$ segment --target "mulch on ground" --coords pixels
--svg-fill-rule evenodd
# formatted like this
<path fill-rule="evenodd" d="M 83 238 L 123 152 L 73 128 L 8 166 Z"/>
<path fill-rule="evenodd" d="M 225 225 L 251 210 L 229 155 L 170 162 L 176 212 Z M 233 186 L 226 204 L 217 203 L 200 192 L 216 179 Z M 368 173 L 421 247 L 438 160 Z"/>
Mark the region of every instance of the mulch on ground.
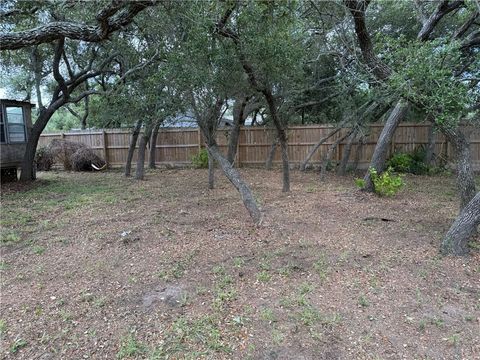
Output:
<path fill-rule="evenodd" d="M 355 190 L 353 178 L 331 176 L 321 183 L 317 173 L 292 172 L 292 192 L 283 194 L 279 170 L 241 169 L 241 173 L 250 184 L 264 215 L 261 226 L 253 226 L 236 191 L 217 170 L 215 190 L 208 190 L 206 170 L 149 170 L 144 181 L 123 178 L 119 171 L 83 174 L 64 172 L 41 173 L 35 186 L 2 185 L 1 306 L 0 312 L 1 356 L 7 359 L 111 359 L 116 358 L 185 359 L 480 359 L 480 254 L 476 251 L 464 258 L 445 258 L 438 255 L 439 243 L 457 213 L 458 204 L 453 177 L 406 176 L 407 187 L 394 198 L 382 198 Z"/>

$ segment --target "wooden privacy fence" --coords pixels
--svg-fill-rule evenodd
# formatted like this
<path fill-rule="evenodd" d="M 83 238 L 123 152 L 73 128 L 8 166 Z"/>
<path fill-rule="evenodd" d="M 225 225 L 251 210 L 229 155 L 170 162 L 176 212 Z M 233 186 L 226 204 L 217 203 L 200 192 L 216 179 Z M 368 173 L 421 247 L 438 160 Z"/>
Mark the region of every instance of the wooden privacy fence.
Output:
<path fill-rule="evenodd" d="M 53 133 L 41 134 L 39 146 L 48 144 L 53 138 L 64 139 L 83 143 L 91 147 L 111 165 L 116 166 L 125 164 L 131 135 L 129 129 L 107 129 L 103 130 L 91 130 L 62 133 Z M 195 128 L 163 128 L 158 135 L 156 149 L 156 161 L 159 165 L 163 164 L 180 165 L 190 164 L 193 156 L 204 146 L 199 129 Z M 264 164 L 271 146 L 275 138 L 275 130 L 270 128 L 256 127 L 242 127 L 240 134 L 236 162 L 240 166 L 259 165 Z M 328 134 L 334 127 L 327 125 L 310 125 L 308 126 L 293 126 L 288 129 L 289 152 L 289 159 L 292 164 L 298 165 L 302 163 L 310 150 L 320 139 Z M 397 129 L 389 152 L 401 151 L 410 152 L 420 146 L 428 144 L 429 124 L 419 124 L 403 123 Z M 372 124 L 364 146 L 360 149 L 358 168 L 366 168 L 370 161 L 378 137 L 384 124 Z M 470 140 L 473 164 L 476 170 L 480 170 L 480 129 L 471 127 L 463 129 Z M 347 129 L 343 129 L 319 147 L 317 152 L 311 159 L 311 164 L 319 164 L 328 147 L 338 139 L 344 135 Z M 434 140 L 434 152 L 450 158 L 452 153 L 451 147 L 442 135 L 437 133 Z M 217 139 L 220 149 L 226 154 L 229 134 L 229 128 L 217 130 Z M 332 159 L 337 160 L 341 159 L 346 144 L 344 140 L 336 148 Z M 281 163 L 280 151 L 277 150 L 274 159 L 274 163 Z M 357 145 L 353 145 L 351 155 L 351 162 L 355 156 Z M 136 161 L 136 152 L 132 161 Z M 147 150 L 146 161 L 149 155 Z"/>

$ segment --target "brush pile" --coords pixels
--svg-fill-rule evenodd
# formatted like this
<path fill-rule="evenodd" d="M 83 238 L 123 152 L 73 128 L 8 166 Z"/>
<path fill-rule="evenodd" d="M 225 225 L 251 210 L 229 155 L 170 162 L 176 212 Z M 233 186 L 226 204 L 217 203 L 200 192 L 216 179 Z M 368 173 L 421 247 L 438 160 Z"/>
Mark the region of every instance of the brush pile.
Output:
<path fill-rule="evenodd" d="M 65 170 L 72 171 L 84 171 L 103 170 L 106 166 L 106 162 L 94 152 L 94 150 L 82 143 L 75 142 L 61 139 L 54 139 L 50 144 L 39 149 L 36 156 L 37 170 L 49 171 L 54 163 L 57 162 L 62 163 Z"/>

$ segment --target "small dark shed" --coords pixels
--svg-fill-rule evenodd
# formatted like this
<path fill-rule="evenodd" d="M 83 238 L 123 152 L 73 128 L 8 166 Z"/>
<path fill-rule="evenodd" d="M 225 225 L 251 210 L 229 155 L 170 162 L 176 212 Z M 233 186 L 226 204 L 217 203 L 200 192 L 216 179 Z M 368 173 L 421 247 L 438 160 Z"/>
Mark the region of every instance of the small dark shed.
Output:
<path fill-rule="evenodd" d="M 27 141 L 32 127 L 31 114 L 31 108 L 35 106 L 28 102 L 18 101 L 14 100 L 0 99 L 0 157 L 1 181 L 13 181 L 17 180 L 17 170 L 21 165 L 25 150 Z"/>

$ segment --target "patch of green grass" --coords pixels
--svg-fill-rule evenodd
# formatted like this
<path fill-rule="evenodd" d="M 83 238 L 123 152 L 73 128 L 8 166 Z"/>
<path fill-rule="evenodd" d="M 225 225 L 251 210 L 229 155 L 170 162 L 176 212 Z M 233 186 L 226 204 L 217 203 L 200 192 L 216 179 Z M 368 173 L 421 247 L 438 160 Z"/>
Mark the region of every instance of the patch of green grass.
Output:
<path fill-rule="evenodd" d="M 216 353 L 231 353 L 232 349 L 227 344 L 218 325 L 218 319 L 212 316 L 203 316 L 196 319 L 189 319 L 185 317 L 178 318 L 172 325 L 170 329 L 165 335 L 163 344 L 155 349 L 149 358 L 153 359 L 182 358 L 194 359 L 204 357 L 210 357 Z"/>
<path fill-rule="evenodd" d="M 278 345 L 282 344 L 285 338 L 285 334 L 284 336 L 278 329 L 272 329 L 271 334 L 273 343 L 277 345 Z"/>
<path fill-rule="evenodd" d="M 8 269 L 9 267 L 9 265 L 3 260 L 1 260 L 0 263 L 0 271 L 4 271 Z"/>
<path fill-rule="evenodd" d="M 368 300 L 365 295 L 361 295 L 358 299 L 358 304 L 362 307 L 368 307 L 370 305 Z"/>
<path fill-rule="evenodd" d="M 26 340 L 19 338 L 20 339 L 16 339 L 12 345 L 10 347 L 10 353 L 14 354 L 18 352 L 21 349 L 27 346 L 28 344 Z"/>
<path fill-rule="evenodd" d="M 271 279 L 271 275 L 268 271 L 264 270 L 260 271 L 262 272 L 257 273 L 257 280 L 261 282 L 269 282 Z"/>
<path fill-rule="evenodd" d="M 219 275 L 224 275 L 225 273 L 225 267 L 222 265 L 216 265 L 212 267 L 212 273 L 218 276 Z"/>
<path fill-rule="evenodd" d="M 136 339 L 132 333 L 131 333 L 124 337 L 121 341 L 120 349 L 117 354 L 117 359 L 122 359 L 136 357 L 146 353 L 147 350 L 145 346 Z"/>
<path fill-rule="evenodd" d="M 313 291 L 314 287 L 312 284 L 306 282 L 301 284 L 299 291 L 301 295 L 305 295 L 311 293 Z"/>
<path fill-rule="evenodd" d="M 238 268 L 242 267 L 243 265 L 244 267 L 245 261 L 243 258 L 239 257 L 235 257 L 233 260 L 233 265 Z"/>
<path fill-rule="evenodd" d="M 260 313 L 260 315 L 261 319 L 270 323 L 276 322 L 277 320 L 277 319 L 272 309 L 268 308 L 263 308 Z"/>
<path fill-rule="evenodd" d="M 13 231 L 2 231 L 0 234 L 0 243 L 3 244 L 20 242 L 21 241 L 21 237 L 17 232 Z"/>
<path fill-rule="evenodd" d="M 316 273 L 320 276 L 321 280 L 325 280 L 327 278 L 329 271 L 329 265 L 327 259 L 325 255 L 321 255 L 313 264 L 313 267 Z"/>
<path fill-rule="evenodd" d="M 450 345 L 455 347 L 458 346 L 458 345 L 460 341 L 460 334 L 457 333 L 453 334 L 445 339 Z"/>
<path fill-rule="evenodd" d="M 299 319 L 303 324 L 307 326 L 311 326 L 313 325 L 321 319 L 321 316 L 318 310 L 311 306 L 304 306 L 298 315 L 299 315 Z"/>
<path fill-rule="evenodd" d="M 45 247 L 38 245 L 36 245 L 32 247 L 32 249 L 33 253 L 37 255 L 41 255 L 44 254 L 44 253 L 46 249 Z"/>
<path fill-rule="evenodd" d="M 1 319 L 0 320 L 0 337 L 4 335 L 6 333 L 7 329 L 7 324 L 5 320 Z"/>
<path fill-rule="evenodd" d="M 434 325 L 439 328 L 445 327 L 444 326 L 445 323 L 443 319 L 436 317 L 434 317 L 430 319 L 430 323 L 433 325 Z"/>

